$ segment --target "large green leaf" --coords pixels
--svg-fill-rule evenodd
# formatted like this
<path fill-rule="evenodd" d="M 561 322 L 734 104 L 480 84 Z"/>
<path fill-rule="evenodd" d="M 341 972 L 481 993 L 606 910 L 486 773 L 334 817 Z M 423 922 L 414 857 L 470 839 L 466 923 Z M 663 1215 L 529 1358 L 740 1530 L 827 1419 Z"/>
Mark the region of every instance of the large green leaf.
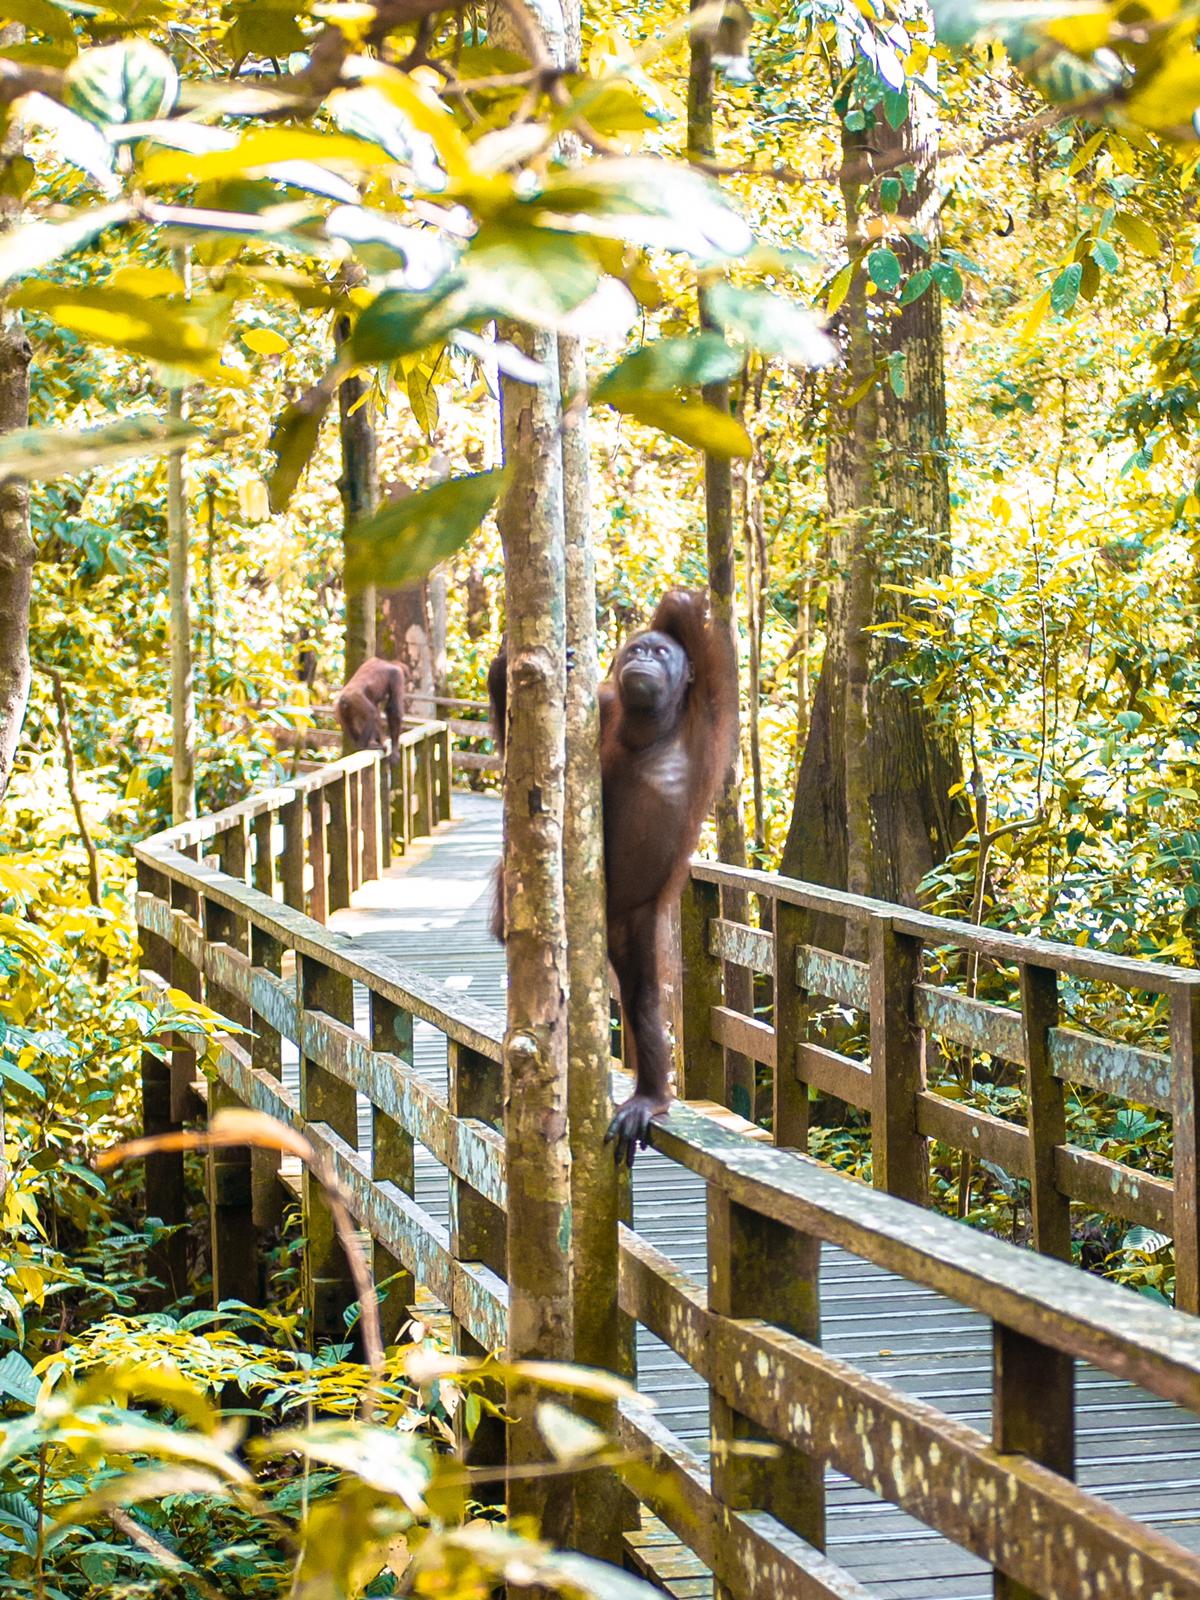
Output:
<path fill-rule="evenodd" d="M 632 395 L 610 402 L 616 409 L 664 432 L 686 444 L 719 458 L 748 457 L 752 454 L 751 442 L 741 422 L 728 413 L 698 401 L 683 400 L 657 392 L 637 396 Z"/>
<path fill-rule="evenodd" d="M 371 364 L 395 360 L 423 349 L 437 340 L 443 339 L 462 322 L 470 320 L 476 309 L 467 292 L 462 274 L 453 274 L 428 291 L 386 290 L 363 310 L 356 321 L 350 344 L 350 357 L 358 363 Z"/>
<path fill-rule="evenodd" d="M 107 227 L 126 220 L 133 214 L 130 203 L 120 202 L 80 212 L 62 222 L 32 221 L 0 236 L 0 287 L 27 273 L 37 271 L 95 238 Z"/>
<path fill-rule="evenodd" d="M 151 360 L 211 376 L 216 370 L 231 302 L 226 296 L 199 298 L 191 302 L 171 302 L 104 284 L 84 289 L 49 283 L 26 283 L 12 297 L 14 304 L 41 312 L 87 340 L 99 342 Z"/>
<path fill-rule="evenodd" d="M 616 403 L 625 398 L 727 380 L 740 372 L 743 364 L 741 355 L 729 347 L 718 334 L 703 333 L 693 337 L 660 339 L 633 352 L 603 377 L 591 394 L 594 400 Z"/>
<path fill-rule="evenodd" d="M 204 437 L 201 429 L 190 423 L 142 416 L 128 418 L 102 427 L 76 432 L 53 428 L 14 431 L 0 437 L 0 482 L 16 477 L 43 480 L 68 475 L 132 455 L 157 456 Z"/>
<path fill-rule="evenodd" d="M 344 133 L 380 146 L 394 160 L 410 167 L 418 187 L 436 191 L 446 187 L 446 177 L 439 162 L 437 147 L 429 133 L 417 127 L 409 113 L 378 85 L 362 85 L 349 89 L 338 90 L 327 99 L 326 105 L 339 129 Z"/>
<path fill-rule="evenodd" d="M 593 255 L 580 239 L 542 229 L 502 224 L 484 224 L 460 262 L 474 303 L 492 312 L 539 325 L 553 326 L 561 317 L 586 301 L 598 285 L 600 275 Z"/>
<path fill-rule="evenodd" d="M 742 287 L 720 281 L 707 291 L 706 307 L 710 315 L 727 333 L 736 335 L 761 354 L 778 357 L 799 367 L 822 367 L 836 358 L 836 348 L 822 329 L 816 316 L 807 308 L 765 289 Z"/>
<path fill-rule="evenodd" d="M 66 71 L 67 105 L 80 116 L 99 127 L 130 122 L 150 121 L 167 115 L 178 97 L 179 75 L 171 59 L 147 40 L 136 36 L 79 54 Z"/>
<path fill-rule="evenodd" d="M 607 159 L 552 174 L 539 194 L 521 203 L 526 213 L 542 225 L 570 232 L 622 239 L 640 245 L 688 253 L 700 259 L 741 256 L 750 250 L 754 241 L 750 228 L 729 203 L 716 181 L 696 171 L 649 157 Z"/>
<path fill-rule="evenodd" d="M 453 554 L 479 526 L 495 502 L 505 483 L 506 471 L 502 468 L 454 479 L 389 504 L 350 530 L 346 542 L 345 584 L 348 591 L 359 591 L 372 583 L 395 589 L 424 577 L 437 562 Z"/>
<path fill-rule="evenodd" d="M 277 513 L 285 509 L 304 469 L 316 447 L 321 425 L 337 387 L 335 374 L 327 373 L 322 379 L 286 408 L 276 424 L 270 440 L 270 447 L 276 459 L 268 484 L 269 502 L 272 511 Z"/>

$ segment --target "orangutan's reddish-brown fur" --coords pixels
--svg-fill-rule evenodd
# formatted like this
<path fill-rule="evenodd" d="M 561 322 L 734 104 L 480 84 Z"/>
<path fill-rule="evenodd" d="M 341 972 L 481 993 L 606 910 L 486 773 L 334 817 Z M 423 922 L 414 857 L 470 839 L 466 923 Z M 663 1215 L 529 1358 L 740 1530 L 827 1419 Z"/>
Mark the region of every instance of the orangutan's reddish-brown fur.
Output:
<path fill-rule="evenodd" d="M 608 948 L 618 982 L 626 1025 L 627 1062 L 636 1072 L 635 1092 L 617 1111 L 607 1137 L 616 1141 L 617 1156 L 632 1161 L 635 1148 L 646 1143 L 650 1120 L 669 1106 L 671 1053 L 660 1009 L 659 942 L 669 912 L 681 893 L 702 824 L 734 757 L 738 690 L 736 666 L 727 634 L 712 622 L 704 594 L 675 588 L 664 595 L 647 630 L 632 637 L 619 651 L 608 678 L 599 688 Z M 488 673 L 496 736 L 503 750 L 507 692 L 504 648 Z M 495 930 L 502 937 L 502 892 L 498 896 Z"/>
<path fill-rule="evenodd" d="M 384 727 L 390 744 L 390 761 L 394 766 L 399 760 L 399 742 L 403 727 L 406 699 L 405 671 L 401 665 L 373 656 L 362 664 L 335 698 L 334 710 L 347 741 L 353 749 L 360 750 L 384 743 Z"/>

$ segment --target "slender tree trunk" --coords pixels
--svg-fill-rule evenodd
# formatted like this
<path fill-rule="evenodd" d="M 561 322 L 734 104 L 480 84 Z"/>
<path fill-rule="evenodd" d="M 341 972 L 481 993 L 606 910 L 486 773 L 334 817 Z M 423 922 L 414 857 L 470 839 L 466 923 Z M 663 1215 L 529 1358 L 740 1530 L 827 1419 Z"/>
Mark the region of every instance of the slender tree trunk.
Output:
<path fill-rule="evenodd" d="M 497 336 L 517 345 L 546 369 L 547 376 L 537 388 L 501 379 L 503 455 L 512 475 L 496 515 L 505 554 L 508 658 L 508 732 L 504 792 L 505 850 L 505 909 L 508 981 L 505 1050 L 505 1119 L 508 1195 L 509 1357 L 571 1361 L 573 1357 L 571 1167 L 568 1116 L 568 976 L 563 871 L 566 681 L 563 467 L 557 338 L 510 322 L 497 327 Z M 568 1480 L 510 1476 L 508 1513 L 536 1515 L 545 1538 L 570 1543 L 574 1487 Z M 546 1456 L 533 1416 L 536 1397 L 527 1390 L 509 1388 L 509 1462 L 516 1469 Z M 489 8 L 490 42 L 525 52 L 502 3 Z M 561 12 L 556 31 L 545 43 L 554 61 L 563 60 Z M 550 6 L 537 12 L 544 33 L 555 22 Z"/>
<path fill-rule="evenodd" d="M 11 480 L 0 488 L 0 802 L 6 791 L 23 722 L 30 683 L 28 635 L 34 547 L 30 531 L 29 490 L 24 480 Z M 0 325 L 0 434 L 28 426 L 30 344 L 18 314 L 8 312 Z"/>
<path fill-rule="evenodd" d="M 343 471 L 338 485 L 344 507 L 344 538 L 357 523 L 373 514 L 379 506 L 379 496 L 374 409 L 368 381 L 359 374 L 344 380 L 339 389 L 340 433 Z M 344 680 L 348 679 L 358 667 L 376 653 L 376 598 L 373 584 L 345 597 L 345 645 Z M 335 336 L 340 345 L 349 335 L 349 319 L 339 319 Z"/>
<path fill-rule="evenodd" d="M 435 713 L 435 689 L 434 652 L 431 635 L 426 583 L 421 581 L 383 593 L 379 607 L 386 632 L 385 645 L 389 658 L 402 663 L 406 672 L 409 715 L 432 717 Z"/>
<path fill-rule="evenodd" d="M 890 667 L 895 651 L 874 643 L 869 627 L 895 614 L 906 603 L 883 587 L 903 573 L 945 571 L 949 560 L 949 499 L 945 448 L 946 418 L 940 299 L 935 286 L 909 308 L 876 299 L 869 315 L 862 268 L 856 273 L 840 315 L 848 349 L 848 363 L 831 397 L 826 472 L 835 582 L 828 604 L 825 653 L 815 691 L 782 866 L 791 875 L 913 905 L 922 877 L 947 854 L 966 819 L 948 797 L 961 771 L 952 729 L 893 679 Z M 911 162 L 918 176 L 913 193 L 903 195 L 899 212 L 934 244 L 937 129 L 933 99 L 914 92 L 909 119 L 894 131 L 879 111 L 872 127 L 859 133 L 843 132 L 843 188 L 849 256 L 857 260 L 866 244 L 866 199 L 858 177 L 867 151 L 893 171 L 897 155 Z M 926 252 L 905 234 L 908 242 L 897 246 L 909 274 L 924 264 Z M 841 926 L 814 919 L 813 937 L 823 944 L 841 944 Z M 895 394 L 889 377 L 893 357 L 904 367 L 904 394 Z"/>
<path fill-rule="evenodd" d="M 171 454 L 168 460 L 167 510 L 170 636 L 172 679 L 172 813 L 175 824 L 196 816 L 195 765 L 195 690 L 191 572 L 186 477 L 186 450 L 182 447 Z M 167 411 L 171 419 L 182 419 L 185 408 L 185 391 L 180 385 L 168 390 Z M 177 249 L 174 254 L 175 267 L 190 291 L 190 266 L 185 249 Z"/>
<path fill-rule="evenodd" d="M 710 602 L 715 621 L 729 634 L 734 661 L 740 659 L 737 616 L 732 462 L 706 452 L 704 465 L 707 561 Z M 712 48 L 710 38 L 691 32 L 688 96 L 688 155 L 710 158 L 714 155 Z M 741 796 L 742 760 L 739 736 L 733 767 L 714 804 L 719 859 L 737 866 L 746 866 L 746 828 Z M 755 1070 L 753 1062 L 736 1052 L 726 1052 L 726 1101 L 738 1113 L 752 1119 L 755 1109 Z M 727 1005 L 746 1014 L 753 1013 L 753 978 L 750 969 L 730 963 L 724 967 L 724 998 Z M 743 891 L 725 890 L 722 895 L 723 915 L 743 923 L 749 918 L 749 898 Z M 702 400 L 725 414 L 730 411 L 730 387 L 726 381 L 702 386 Z M 700 323 L 711 327 L 703 287 L 699 296 Z M 702 9 L 706 0 L 691 0 L 692 11 Z"/>
<path fill-rule="evenodd" d="M 6 793 L 25 714 L 31 677 L 29 650 L 29 616 L 35 548 L 31 537 L 29 490 L 24 479 L 0 485 L 0 804 Z M 7 309 L 0 313 L 0 434 L 29 426 L 29 372 L 32 350 L 19 314 Z M 19 23 L 0 27 L 0 46 L 8 48 L 23 42 L 26 30 Z M 3 137 L 3 153 L 8 158 L 20 153 L 21 143 L 20 127 L 13 123 Z M 13 196 L 0 196 L 0 228 L 7 228 L 20 204 Z M 0 1193 L 6 1175 L 0 1145 Z M 0 1102 L 0 1137 L 3 1133 L 2 1106 Z"/>

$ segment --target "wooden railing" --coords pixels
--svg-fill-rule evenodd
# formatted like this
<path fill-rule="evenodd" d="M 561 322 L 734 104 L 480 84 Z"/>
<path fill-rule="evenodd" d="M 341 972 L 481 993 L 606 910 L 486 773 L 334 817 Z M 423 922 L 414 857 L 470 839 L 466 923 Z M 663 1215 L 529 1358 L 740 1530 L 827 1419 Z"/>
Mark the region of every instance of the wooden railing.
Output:
<path fill-rule="evenodd" d="M 451 763 L 454 771 L 500 773 L 501 766 L 492 735 L 488 701 L 441 695 L 416 697 L 423 702 L 432 701 L 451 738 Z M 316 725 L 305 727 L 275 726 L 272 731 L 278 747 L 316 754 L 328 754 L 343 747 L 342 735 L 337 726 L 332 704 L 290 707 L 292 714 L 312 721 Z M 405 719 L 408 727 L 420 726 L 424 718 L 415 716 Z M 266 706 L 252 709 L 260 714 Z"/>
<path fill-rule="evenodd" d="M 983 932 L 786 881 L 697 864 L 684 915 L 685 1086 L 691 1097 L 730 1101 L 745 1069 L 726 1053 L 790 1066 L 774 1074 L 774 1145 L 747 1121 L 678 1104 L 653 1133 L 654 1148 L 702 1181 L 707 1197 L 706 1275 L 695 1281 L 630 1227 L 620 1230 L 620 1304 L 688 1362 L 708 1387 L 712 1450 L 698 1455 L 633 1400 L 621 1406 L 620 1437 L 658 1470 L 637 1480 L 642 1501 L 699 1557 L 731 1600 L 867 1600 L 868 1590 L 824 1553 L 825 1469 L 831 1466 L 993 1566 L 1001 1600 L 1200 1600 L 1200 1557 L 1074 1483 L 1074 1364 L 1082 1360 L 1165 1399 L 1200 1411 L 1200 1321 L 1064 1264 L 983 1234 L 885 1191 L 923 1196 L 926 1137 L 951 1133 L 1024 1163 L 1033 1180 L 1040 1243 L 1060 1248 L 1067 1180 L 1083 1169 L 1061 1138 L 1061 1072 L 1107 1081 L 1121 1062 L 1120 1093 L 1152 1087 L 1178 1111 L 1172 1219 L 1186 1210 L 1178 1167 L 1190 1148 L 1195 1056 L 1107 1055 L 1056 1023 L 1051 982 L 1063 973 L 1172 996 L 1178 1048 L 1195 1045 L 1196 975 Z M 302 1131 L 340 1179 L 356 1219 L 375 1241 L 377 1276 L 394 1278 L 384 1317 L 392 1335 L 421 1284 L 447 1308 L 460 1349 L 499 1349 L 506 1336 L 505 1152 L 501 1135 L 503 1017 L 324 928 L 320 919 L 384 865 L 387 804 L 379 755 L 370 751 L 140 846 L 138 907 L 149 995 L 173 985 L 219 1009 L 248 1032 L 218 1039 L 208 1108 L 231 1101 L 264 1110 Z M 820 1348 L 822 1241 L 991 1318 L 994 1333 L 991 1437 Z M 921 1086 L 921 1030 L 939 1030 L 1019 1053 L 1037 1103 L 1027 1130 L 956 1120 Z M 261 1290 L 254 1224 L 269 1219 L 276 1182 L 264 1157 L 224 1151 L 211 1168 L 214 1294 L 253 1300 Z M 779 1145 L 803 1142 L 810 1083 L 871 1109 L 877 1191 Z M 969 939 L 1023 972 L 1023 1009 L 1001 1014 L 921 984 L 920 949 Z M 306 1299 L 314 1335 L 341 1336 L 352 1293 L 318 1189 L 304 1187 Z M 164 1131 L 184 1116 L 197 1068 L 185 1037 L 170 1064 L 148 1054 L 143 1070 L 147 1131 Z M 829 996 L 871 1017 L 871 1063 L 807 1043 L 803 1022 L 811 996 Z M 834 909 L 867 925 L 870 961 L 860 964 L 800 945 L 791 912 Z M 734 960 L 775 974 L 773 1028 L 724 1007 L 721 964 Z M 183 1171 L 176 1156 L 155 1155 L 147 1172 L 147 1206 L 164 1221 L 182 1221 Z M 445 1167 L 451 1192 L 448 1227 L 417 1203 L 413 1146 L 421 1144 Z M 721 919 L 721 888 L 748 888 L 773 900 L 774 936 Z M 436 1089 L 413 1068 L 414 1022 L 428 1022 L 448 1040 L 448 1088 Z M 413 742 L 436 797 L 420 821 L 444 815 L 445 734 L 433 725 Z M 630 1538 L 630 1560 L 655 1573 L 654 1548 Z M 356 1094 L 370 1102 L 371 1136 L 360 1144 Z M 285 1056 L 299 1055 L 298 1090 L 285 1085 Z M 169 1240 L 159 1255 L 163 1271 L 183 1272 Z"/>
<path fill-rule="evenodd" d="M 697 862 L 684 900 L 682 1029 L 685 1095 L 725 1103 L 751 1119 L 770 1123 L 777 1144 L 807 1150 L 811 1089 L 869 1113 L 872 1175 L 875 1187 L 922 1205 L 928 1202 L 929 1140 L 989 1162 L 1029 1184 L 1030 1242 L 1040 1253 L 1071 1259 L 1071 1203 L 1169 1234 L 1175 1246 L 1177 1306 L 1200 1312 L 1200 1123 L 1200 972 L 999 932 L 762 873 Z M 1064 1093 L 1066 1084 L 1082 1085 L 1127 1104 L 1151 1107 L 1172 1117 L 1173 1171 L 1169 1180 L 1068 1142 Z M 942 1094 L 926 1080 L 929 1048 L 937 1041 L 1021 1069 L 1024 1121 L 1011 1121 Z M 1122 1002 L 1120 1016 L 1133 1016 L 1153 1000 L 1169 1015 L 1170 1053 L 1138 1047 L 1063 1024 L 1059 991 L 1065 980 L 1075 986 L 1096 985 Z M 953 953 L 1012 971 L 1018 1006 L 1001 1005 L 923 980 L 923 964 L 935 954 L 940 969 L 954 966 Z M 861 1060 L 812 1040 L 812 1017 L 832 1003 L 861 1018 L 870 1052 Z M 771 1021 L 743 1014 L 724 1004 L 722 981 L 729 966 L 771 977 Z M 804 942 L 817 918 L 841 920 L 869 957 L 861 962 Z M 744 906 L 748 892 L 759 898 L 773 933 L 722 916 L 723 898 Z M 755 1063 L 771 1070 L 770 1104 L 756 1092 Z"/>

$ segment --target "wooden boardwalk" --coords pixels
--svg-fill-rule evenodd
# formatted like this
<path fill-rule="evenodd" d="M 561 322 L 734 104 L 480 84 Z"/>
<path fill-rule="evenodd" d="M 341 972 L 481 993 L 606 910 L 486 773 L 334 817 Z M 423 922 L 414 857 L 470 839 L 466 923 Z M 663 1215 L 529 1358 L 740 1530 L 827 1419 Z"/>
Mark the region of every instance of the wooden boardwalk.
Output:
<path fill-rule="evenodd" d="M 492 868 L 500 846 L 500 803 L 490 796 L 455 794 L 455 819 L 356 895 L 354 906 L 331 917 L 331 927 L 496 1009 L 504 1008 L 504 954 L 487 932 Z M 821 1278 L 823 1343 L 830 1352 L 986 1433 L 991 1417 L 991 1333 L 989 1320 L 833 1248 L 825 1247 Z M 1193 1549 L 1200 1550 L 1200 1418 L 1082 1364 L 1078 1373 L 1077 1426 L 1078 1482 Z M 992 1595 L 991 1570 L 935 1533 L 836 1473 L 828 1474 L 828 1549 L 880 1600 L 985 1600 Z M 696 1278 L 703 1279 L 705 1208 L 702 1181 L 651 1151 L 638 1156 L 634 1176 L 635 1225 L 648 1241 Z M 657 1404 L 659 1419 L 701 1455 L 707 1450 L 707 1388 L 680 1359 L 644 1330 L 638 1330 L 638 1383 Z M 656 1565 L 680 1600 L 711 1593 L 711 1582 L 691 1554 L 660 1529 Z M 417 1198 L 439 1220 L 448 1213 L 445 1171 L 417 1147 Z M 433 1081 L 446 1081 L 445 1039 L 418 1021 L 414 1041 L 417 1067 Z M 360 1148 L 370 1143 L 366 1103 L 360 1101 Z"/>

